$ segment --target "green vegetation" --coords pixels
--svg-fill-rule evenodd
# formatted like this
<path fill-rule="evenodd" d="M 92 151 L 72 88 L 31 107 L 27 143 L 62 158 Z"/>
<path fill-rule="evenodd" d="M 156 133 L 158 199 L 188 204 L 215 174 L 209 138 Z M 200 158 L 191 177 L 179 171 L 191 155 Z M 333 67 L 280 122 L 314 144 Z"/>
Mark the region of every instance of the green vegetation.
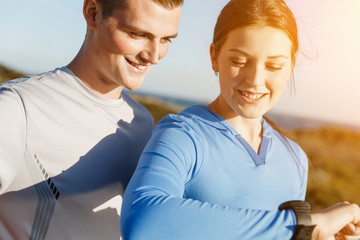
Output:
<path fill-rule="evenodd" d="M 24 76 L 24 74 L 18 72 L 10 69 L 1 65 L 0 66 L 0 83 L 13 79 L 15 79 Z"/>
<path fill-rule="evenodd" d="M 312 130 L 298 130 L 286 131 L 287 135 L 299 143 L 307 154 L 310 160 L 309 179 L 307 199 L 312 206 L 314 210 L 318 210 L 334 204 L 338 202 L 347 201 L 360 203 L 360 132 L 346 128 L 334 127 L 327 127 L 322 129 Z"/>
<path fill-rule="evenodd" d="M 140 103 L 147 108 L 152 115 L 155 123 L 159 121 L 164 117 L 169 114 L 173 113 L 175 114 L 180 112 L 183 108 L 178 106 L 171 105 L 164 101 L 153 97 L 145 97 L 134 94 L 129 94 L 133 99 Z"/>
<path fill-rule="evenodd" d="M 326 127 L 328 128 L 310 130 L 304 129 L 288 130 L 284 130 L 285 134 L 299 143 L 307 154 L 310 160 L 309 180 L 307 198 L 312 206 L 313 210 L 319 210 L 330 206 L 338 202 L 346 201 L 360 203 L 360 132 L 350 129 L 335 127 Z M 152 97 L 142 97 L 132 93 L 131 96 L 142 104 L 150 111 L 153 116 L 155 123 L 165 116 L 170 113 L 177 113 L 183 109 L 181 107 L 170 105 L 166 102 Z M 0 65 L 0 83 L 5 81 L 23 76 L 24 74 L 8 69 Z"/>

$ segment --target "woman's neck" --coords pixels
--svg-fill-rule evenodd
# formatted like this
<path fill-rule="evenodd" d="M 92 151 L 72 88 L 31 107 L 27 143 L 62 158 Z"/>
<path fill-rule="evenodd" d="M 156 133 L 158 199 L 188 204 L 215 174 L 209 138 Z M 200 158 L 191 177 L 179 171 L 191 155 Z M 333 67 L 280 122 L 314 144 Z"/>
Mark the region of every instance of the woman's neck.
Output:
<path fill-rule="evenodd" d="M 238 115 L 239 116 L 227 119 L 225 118 L 235 129 L 248 144 L 252 147 L 255 152 L 259 153 L 262 139 L 263 128 L 262 127 L 261 119 L 247 119 L 242 117 Z"/>
<path fill-rule="evenodd" d="M 263 130 L 261 121 L 262 117 L 258 118 L 246 118 L 241 116 L 231 109 L 225 110 L 227 109 L 220 108 L 219 99 L 218 99 L 207 106 L 213 110 L 213 111 L 221 116 L 231 124 L 234 128 L 248 144 L 252 147 L 255 152 L 259 153 L 260 148 L 262 139 Z"/>

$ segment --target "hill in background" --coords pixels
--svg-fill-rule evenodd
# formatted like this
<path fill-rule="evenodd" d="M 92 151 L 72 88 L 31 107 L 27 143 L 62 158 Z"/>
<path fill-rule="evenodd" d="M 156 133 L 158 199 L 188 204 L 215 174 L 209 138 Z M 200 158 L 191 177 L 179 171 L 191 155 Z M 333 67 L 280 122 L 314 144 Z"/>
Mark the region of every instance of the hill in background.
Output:
<path fill-rule="evenodd" d="M 0 65 L 0 83 L 13 79 L 18 78 L 24 76 L 24 74 L 11 69 L 6 67 L 2 65 Z"/>
<path fill-rule="evenodd" d="M 314 210 L 319 210 L 330 206 L 338 202 L 346 201 L 360 203 L 360 134 L 359 130 L 347 127 L 335 126 L 322 126 L 322 123 L 309 121 L 304 125 L 305 119 L 298 119 L 284 115 L 269 115 L 268 117 L 282 128 L 286 136 L 287 136 L 298 142 L 307 154 L 310 160 L 309 181 L 307 195 L 307 199 Z M 172 113 L 177 113 L 183 109 L 189 102 L 166 99 L 161 99 L 157 97 L 138 94 L 129 94 L 135 99 L 145 106 L 151 113 L 156 123 L 167 114 Z M 9 69 L 0 65 L 0 83 L 9 80 L 23 76 L 24 74 Z M 304 127 L 294 129 L 294 123 Z"/>

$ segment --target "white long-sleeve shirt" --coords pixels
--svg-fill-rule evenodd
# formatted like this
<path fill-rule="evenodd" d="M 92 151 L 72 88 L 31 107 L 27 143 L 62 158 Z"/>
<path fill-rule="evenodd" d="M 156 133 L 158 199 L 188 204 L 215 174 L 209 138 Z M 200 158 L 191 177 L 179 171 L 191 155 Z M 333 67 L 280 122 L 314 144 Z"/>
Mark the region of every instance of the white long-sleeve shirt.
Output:
<path fill-rule="evenodd" d="M 152 117 L 144 107 L 134 101 L 123 92 L 121 98 L 116 100 L 107 99 L 92 92 L 65 66 L 53 71 L 8 82 L 0 86 L 0 239 L 120 239 L 119 218 L 123 192 L 134 170 L 141 152 L 151 135 L 153 124 Z"/>

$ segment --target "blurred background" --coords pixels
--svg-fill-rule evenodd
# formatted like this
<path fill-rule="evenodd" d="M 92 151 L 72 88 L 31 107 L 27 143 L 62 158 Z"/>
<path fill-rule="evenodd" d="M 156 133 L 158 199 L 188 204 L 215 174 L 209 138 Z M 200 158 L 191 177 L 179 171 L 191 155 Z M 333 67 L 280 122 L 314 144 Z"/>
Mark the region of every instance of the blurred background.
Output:
<path fill-rule="evenodd" d="M 358 92 L 360 88 L 360 0 L 286 0 L 295 15 L 299 27 L 300 49 L 298 59 L 294 71 L 296 87 L 296 94 L 291 94 L 290 86 L 286 89 L 282 98 L 276 106 L 268 113 L 268 117 L 280 126 L 287 135 L 297 141 L 308 155 L 311 162 L 307 200 L 311 203 L 315 210 L 329 206 L 337 202 L 346 200 L 360 203 L 360 96 Z M 0 83 L 24 75 L 40 73 L 68 64 L 80 48 L 85 36 L 86 25 L 82 15 L 82 0 L 64 0 L 60 1 L 38 0 L 32 1 L 24 0 L 10 1 L 0 0 Z M 153 68 L 140 89 L 131 95 L 142 102 L 152 113 L 156 122 L 170 112 L 175 113 L 187 106 L 198 103 L 206 104 L 216 98 L 219 92 L 218 81 L 211 68 L 209 54 L 209 46 L 212 40 L 213 29 L 218 15 L 228 0 L 185 0 L 179 31 L 179 36 L 173 41 L 168 54 L 159 64 Z"/>

